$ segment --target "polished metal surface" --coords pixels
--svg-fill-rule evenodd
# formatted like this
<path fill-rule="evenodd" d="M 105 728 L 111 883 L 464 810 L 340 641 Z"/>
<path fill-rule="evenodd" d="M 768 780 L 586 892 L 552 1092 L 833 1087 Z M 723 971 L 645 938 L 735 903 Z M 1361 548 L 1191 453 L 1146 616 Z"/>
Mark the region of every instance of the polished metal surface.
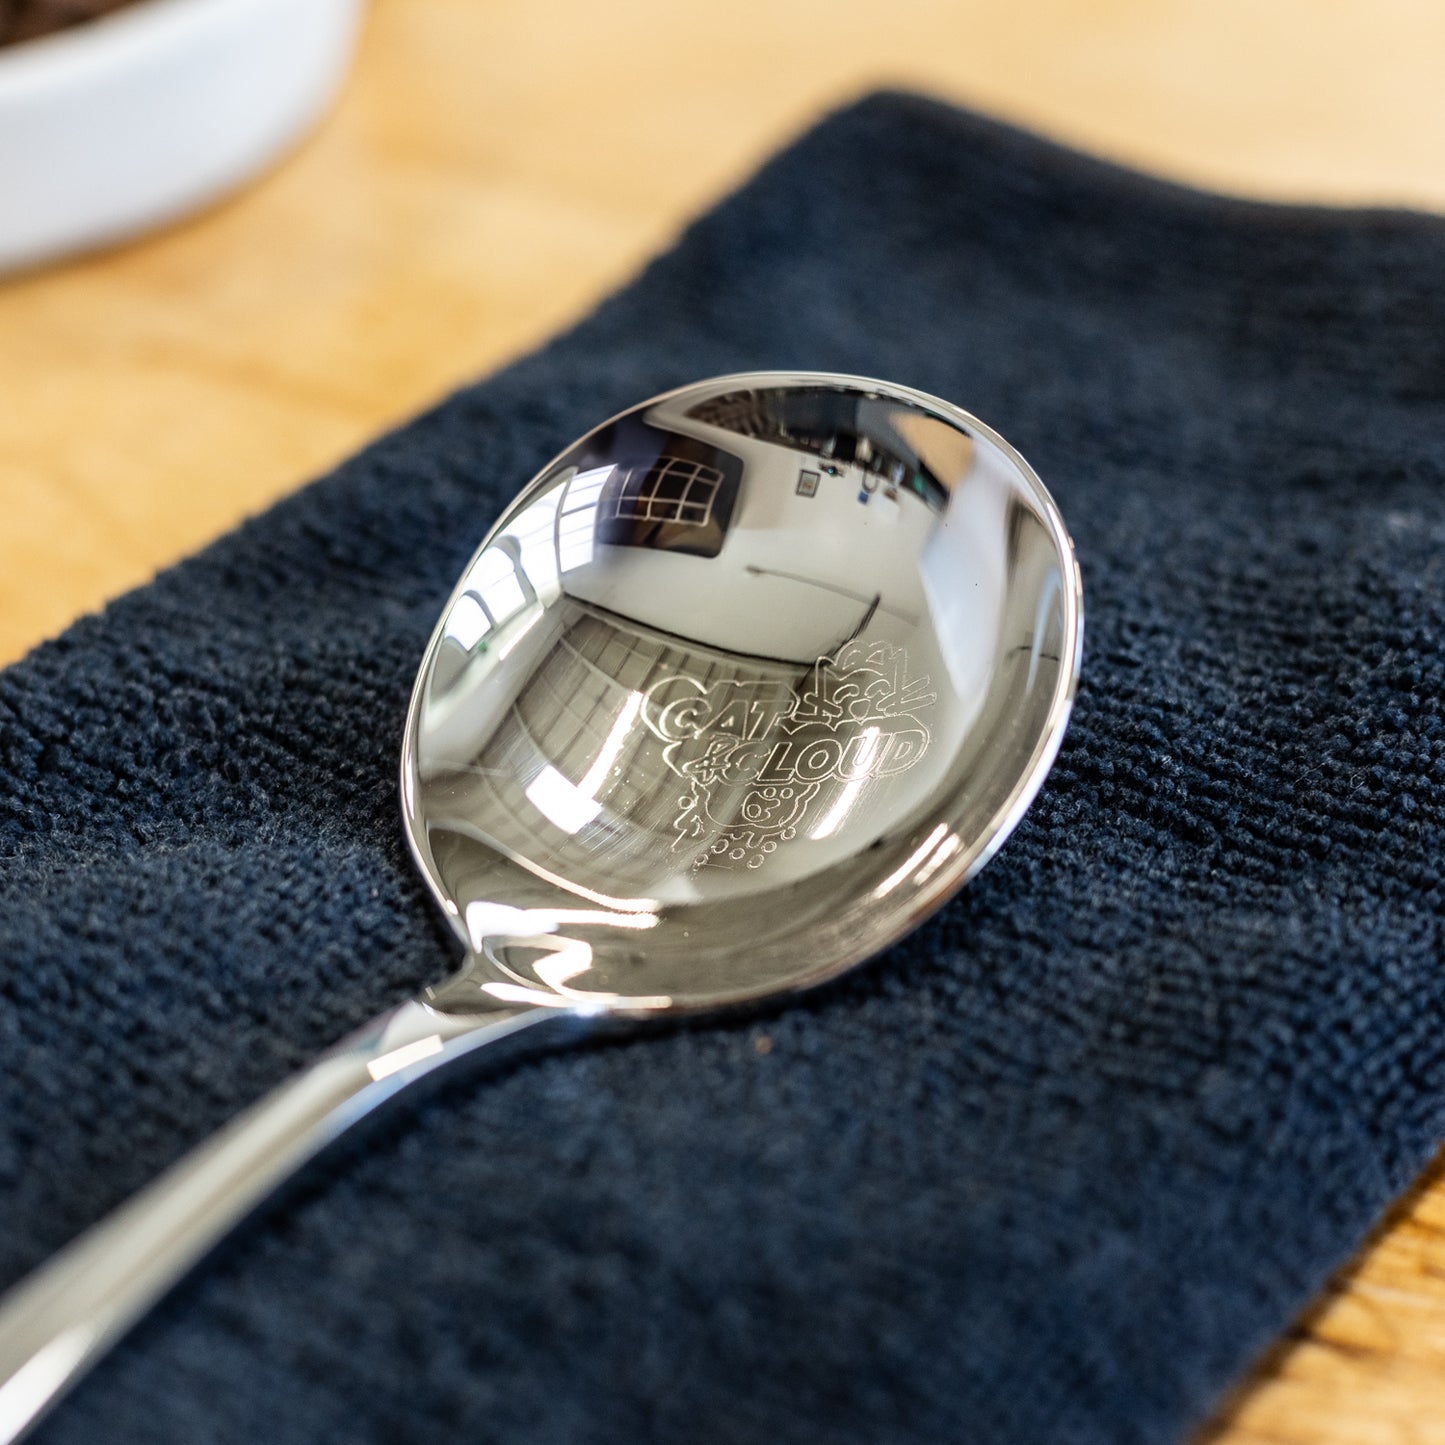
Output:
<path fill-rule="evenodd" d="M 432 641 L 413 699 L 403 758 L 404 803 L 413 850 L 472 962 L 442 993 L 453 1010 L 518 998 L 639 1013 L 736 1003 L 816 982 L 880 950 L 933 909 L 997 848 L 1037 788 L 1062 736 L 1080 655 L 1079 582 L 1065 528 L 1041 485 L 1011 447 L 966 413 L 906 389 L 848 378 L 787 374 L 723 378 L 669 394 L 616 418 L 561 455 L 519 497 L 466 569 Z"/>
<path fill-rule="evenodd" d="M 621 414 L 569 448 L 524 489 L 473 557 L 445 608 L 421 666 L 402 744 L 402 806 L 413 853 L 457 936 L 464 962 L 450 979 L 347 1041 L 261 1103 L 0 1301 L 0 1442 L 16 1440 L 111 1341 L 285 1175 L 401 1087 L 464 1055 L 490 1061 L 609 1028 L 760 1000 L 820 983 L 885 947 L 929 915 L 995 852 L 1034 796 L 1060 744 L 1080 667 L 1081 581 L 1063 522 L 1037 477 L 999 435 L 952 405 L 886 382 L 820 374 L 756 373 L 690 385 Z"/>

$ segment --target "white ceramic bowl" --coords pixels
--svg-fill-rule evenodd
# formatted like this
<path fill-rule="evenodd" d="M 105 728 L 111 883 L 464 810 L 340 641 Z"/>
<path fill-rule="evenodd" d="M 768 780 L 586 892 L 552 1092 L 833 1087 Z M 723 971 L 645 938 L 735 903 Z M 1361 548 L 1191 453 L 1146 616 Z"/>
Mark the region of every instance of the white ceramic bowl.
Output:
<path fill-rule="evenodd" d="M 39 39 L 0 48 L 0 269 L 15 268 L 130 236 L 205 203 L 253 174 L 313 122 L 333 96 L 351 56 L 362 0 L 141 0 L 115 13 Z"/>

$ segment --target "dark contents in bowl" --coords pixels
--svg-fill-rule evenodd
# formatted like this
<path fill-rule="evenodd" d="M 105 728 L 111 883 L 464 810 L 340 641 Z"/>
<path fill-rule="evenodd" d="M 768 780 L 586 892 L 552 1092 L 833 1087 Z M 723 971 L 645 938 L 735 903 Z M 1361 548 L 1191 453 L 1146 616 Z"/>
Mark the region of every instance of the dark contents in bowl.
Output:
<path fill-rule="evenodd" d="M 136 0 L 0 0 L 0 45 L 28 40 L 90 20 L 136 2 Z"/>

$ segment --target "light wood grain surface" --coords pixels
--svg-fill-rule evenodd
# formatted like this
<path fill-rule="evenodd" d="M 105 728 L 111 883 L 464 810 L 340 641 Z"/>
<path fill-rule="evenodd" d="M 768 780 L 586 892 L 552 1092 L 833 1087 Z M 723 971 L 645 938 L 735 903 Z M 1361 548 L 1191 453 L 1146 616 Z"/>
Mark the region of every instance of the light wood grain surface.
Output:
<path fill-rule="evenodd" d="M 577 0 L 375 0 L 352 82 L 323 128 L 258 184 L 200 217 L 126 248 L 0 284 L 0 661 L 5 661 L 275 499 L 437 395 L 543 339 L 625 278 L 681 225 L 826 108 L 879 83 L 926 89 L 1134 165 L 1220 189 L 1279 198 L 1400 202 L 1445 211 L 1445 9 L 1435 0 L 887 0 L 736 0 L 724 7 L 627 0 L 603 8 Z M 1437 1166 L 1206 1432 L 1211 1445 L 1434 1445 L 1445 1440 L 1445 1166 Z"/>

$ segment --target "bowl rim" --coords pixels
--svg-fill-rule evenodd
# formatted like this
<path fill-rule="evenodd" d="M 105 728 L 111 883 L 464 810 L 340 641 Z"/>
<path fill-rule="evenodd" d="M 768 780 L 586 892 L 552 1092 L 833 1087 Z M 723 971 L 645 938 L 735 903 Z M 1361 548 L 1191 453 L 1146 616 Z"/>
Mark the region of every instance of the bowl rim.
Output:
<path fill-rule="evenodd" d="M 0 91 L 9 94 L 29 86 L 37 87 L 83 78 L 87 70 L 98 70 L 169 43 L 178 32 L 205 22 L 218 11 L 250 8 L 236 0 L 129 0 L 117 9 L 25 40 L 0 44 Z M 258 19 L 266 13 L 258 7 Z"/>

